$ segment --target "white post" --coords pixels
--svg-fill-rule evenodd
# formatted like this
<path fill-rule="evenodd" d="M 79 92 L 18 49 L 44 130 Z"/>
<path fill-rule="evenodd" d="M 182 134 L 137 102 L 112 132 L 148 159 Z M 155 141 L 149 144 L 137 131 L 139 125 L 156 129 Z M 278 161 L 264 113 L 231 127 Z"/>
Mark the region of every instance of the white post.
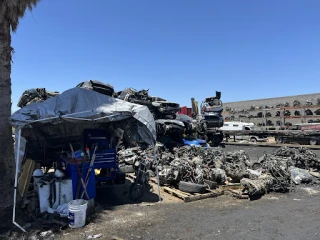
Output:
<path fill-rule="evenodd" d="M 16 165 L 15 174 L 14 191 L 14 199 L 13 212 L 13 216 L 12 221 L 13 219 L 13 224 L 17 226 L 19 228 L 24 232 L 26 232 L 26 230 L 17 223 L 15 221 L 16 210 L 16 206 L 17 188 L 18 177 L 19 159 L 20 148 L 21 136 L 21 130 L 19 127 L 18 134 L 18 139 L 16 145 Z"/>
<path fill-rule="evenodd" d="M 156 145 L 154 145 L 154 161 L 157 162 L 156 169 L 157 180 L 158 190 L 159 202 L 161 202 L 161 192 L 160 187 L 159 174 L 158 169 L 157 154 Z"/>

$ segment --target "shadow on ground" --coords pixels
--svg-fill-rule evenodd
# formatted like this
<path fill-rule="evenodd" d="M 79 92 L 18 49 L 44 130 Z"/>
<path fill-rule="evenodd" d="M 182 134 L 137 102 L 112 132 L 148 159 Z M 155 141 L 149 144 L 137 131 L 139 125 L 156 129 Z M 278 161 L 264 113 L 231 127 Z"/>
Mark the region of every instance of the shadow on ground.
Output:
<path fill-rule="evenodd" d="M 127 204 L 135 204 L 144 202 L 149 203 L 159 202 L 159 197 L 157 193 L 158 189 L 156 188 L 150 191 L 145 191 L 144 195 L 142 198 L 135 202 L 129 199 L 129 190 L 131 183 L 131 181 L 126 179 L 126 180 L 125 184 L 117 185 L 103 185 L 97 186 L 97 191 L 96 204 L 102 208 L 112 210 L 114 207 Z"/>

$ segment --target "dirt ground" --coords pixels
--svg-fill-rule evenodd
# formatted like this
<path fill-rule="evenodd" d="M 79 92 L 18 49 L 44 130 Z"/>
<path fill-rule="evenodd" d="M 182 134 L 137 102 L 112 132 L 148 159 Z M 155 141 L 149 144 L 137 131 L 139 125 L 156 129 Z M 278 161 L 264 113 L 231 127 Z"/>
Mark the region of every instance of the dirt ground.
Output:
<path fill-rule="evenodd" d="M 320 239 L 320 212 L 319 208 L 320 194 L 320 187 L 316 185 L 305 185 L 297 187 L 296 191 L 291 193 L 271 193 L 255 201 L 233 199 L 228 195 L 187 203 L 182 202 L 176 198 L 166 194 L 162 194 L 163 202 L 158 202 L 157 188 L 154 193 L 147 193 L 141 203 L 133 203 L 128 198 L 128 190 L 129 182 L 125 185 L 110 187 L 102 187 L 97 189 L 97 200 L 98 205 L 96 214 L 91 218 L 86 226 L 80 229 L 67 229 L 56 232 L 44 232 L 49 229 L 30 228 L 28 233 L 21 235 L 17 229 L 10 231 L 0 231 L 3 239 L 91 239 L 98 237 L 97 239 L 227 239 L 286 239 L 290 240 L 301 239 Z M 253 161 L 265 152 L 271 153 L 274 149 L 265 147 L 226 146 L 225 151 L 244 149 Z M 319 157 L 320 151 L 314 151 Z"/>

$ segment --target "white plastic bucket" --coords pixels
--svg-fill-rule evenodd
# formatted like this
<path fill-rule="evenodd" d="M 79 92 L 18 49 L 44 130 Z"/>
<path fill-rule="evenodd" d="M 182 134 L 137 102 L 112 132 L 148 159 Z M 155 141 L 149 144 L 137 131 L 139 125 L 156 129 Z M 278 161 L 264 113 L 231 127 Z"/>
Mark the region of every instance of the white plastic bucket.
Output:
<path fill-rule="evenodd" d="M 80 228 L 84 226 L 86 221 L 86 213 L 88 201 L 81 199 L 75 199 L 77 200 L 73 200 L 68 203 L 69 217 L 69 227 L 72 228 Z"/>

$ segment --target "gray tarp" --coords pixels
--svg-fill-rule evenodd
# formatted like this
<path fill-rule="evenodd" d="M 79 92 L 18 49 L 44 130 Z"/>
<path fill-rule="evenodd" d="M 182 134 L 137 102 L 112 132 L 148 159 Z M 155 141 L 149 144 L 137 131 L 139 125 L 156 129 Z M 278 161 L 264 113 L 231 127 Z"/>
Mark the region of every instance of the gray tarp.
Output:
<path fill-rule="evenodd" d="M 154 146 L 156 139 L 156 131 L 154 119 L 148 108 L 145 106 L 134 104 L 110 97 L 96 92 L 80 88 L 72 88 L 55 97 L 49 99 L 43 102 L 34 103 L 26 106 L 12 114 L 10 119 L 12 125 L 16 128 L 25 128 L 22 132 L 22 137 L 32 137 L 33 131 L 37 128 L 42 129 L 37 131 L 37 137 L 53 137 L 56 135 L 72 135 L 77 131 L 81 131 L 81 126 L 99 127 L 112 122 L 124 122 L 126 126 L 125 130 L 128 130 L 130 137 L 137 141 L 143 141 Z"/>

